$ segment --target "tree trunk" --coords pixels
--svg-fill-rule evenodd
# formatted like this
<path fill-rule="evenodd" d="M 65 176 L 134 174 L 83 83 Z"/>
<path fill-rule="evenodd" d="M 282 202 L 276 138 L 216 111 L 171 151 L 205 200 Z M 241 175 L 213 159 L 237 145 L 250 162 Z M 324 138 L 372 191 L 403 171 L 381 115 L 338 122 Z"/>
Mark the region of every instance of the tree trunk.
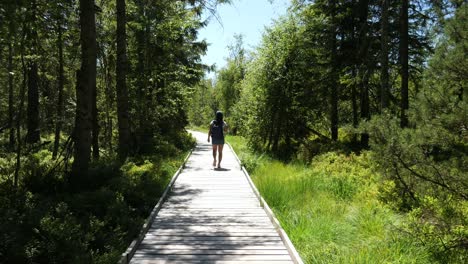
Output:
<path fill-rule="evenodd" d="M 103 60 L 102 74 L 104 77 L 103 83 L 104 82 L 106 97 L 106 128 L 105 135 L 108 146 L 109 152 L 113 153 L 112 137 L 113 126 L 112 113 L 114 97 L 112 87 L 112 77 L 111 70 L 114 66 L 113 60 L 113 56 L 108 54 L 102 53 L 102 62 Z"/>
<path fill-rule="evenodd" d="M 381 108 L 382 110 L 387 108 L 389 103 L 389 72 L 388 45 L 389 23 L 388 19 L 389 5 L 389 0 L 381 0 L 382 2 L 381 33 Z"/>
<path fill-rule="evenodd" d="M 80 0 L 80 23 L 81 29 L 80 33 L 81 47 L 81 67 L 77 74 L 78 83 L 76 91 L 76 111 L 75 126 L 73 134 L 74 142 L 74 161 L 72 167 L 72 183 L 78 182 L 80 174 L 87 174 L 90 160 L 92 120 L 92 98 L 96 83 L 96 33 L 94 0 Z"/>
<path fill-rule="evenodd" d="M 352 118 L 353 128 L 357 129 L 359 122 L 358 104 L 357 81 L 357 75 L 359 58 L 358 57 L 358 53 L 359 52 L 354 52 L 353 62 L 351 75 L 352 75 L 351 93 L 352 109 Z M 351 25 L 352 31 L 351 35 L 352 41 L 352 50 L 357 51 L 358 49 L 358 45 L 356 36 L 357 30 L 356 23 L 356 4 L 355 0 L 352 0 L 351 4 L 353 8 L 352 15 L 353 13 L 352 23 L 352 27 Z M 357 133 L 353 133 L 352 142 L 357 144 Z"/>
<path fill-rule="evenodd" d="M 331 6 L 331 18 L 332 28 L 330 36 L 331 44 L 331 58 L 330 56 L 332 66 L 331 69 L 330 97 L 330 110 L 331 132 L 331 137 L 335 142 L 338 138 L 338 104 L 339 92 L 337 79 L 338 75 L 337 49 L 336 30 L 336 23 L 335 19 L 336 11 L 336 4 L 335 0 L 332 0 L 330 4 Z"/>
<path fill-rule="evenodd" d="M 17 140 L 16 149 L 16 162 L 14 176 L 14 186 L 17 187 L 19 180 L 19 173 L 21 166 L 21 150 L 22 146 L 21 133 L 21 121 L 23 112 L 25 97 L 27 82 L 27 69 L 24 57 L 24 42 L 22 42 L 21 47 L 21 60 L 23 71 L 23 83 L 20 90 L 19 97 L 20 95 L 20 100 L 18 108 L 18 112 L 16 122 L 16 136 Z"/>
<path fill-rule="evenodd" d="M 401 5 L 399 23 L 400 21 L 400 37 L 399 54 L 401 67 L 400 71 L 401 79 L 401 105 L 400 109 L 401 113 L 401 127 L 408 127 L 408 119 L 407 112 L 409 107 L 408 94 L 408 82 L 409 78 L 408 61 L 408 41 L 409 37 L 408 30 L 408 16 L 409 0 L 402 0 Z"/>
<path fill-rule="evenodd" d="M 93 160 L 97 161 L 99 158 L 99 124 L 98 119 L 97 98 L 97 94 L 96 83 L 93 88 L 92 95 L 92 148 Z"/>
<path fill-rule="evenodd" d="M 117 57 L 116 74 L 117 106 L 119 140 L 118 153 L 120 161 L 124 161 L 128 155 L 130 150 L 130 136 L 129 113 L 129 103 L 128 92 L 126 84 L 127 64 L 126 41 L 126 11 L 125 0 L 116 0 L 117 8 Z"/>
<path fill-rule="evenodd" d="M 370 116 L 369 105 L 369 92 L 368 81 L 370 73 L 369 58 L 368 53 L 369 45 L 368 30 L 368 26 L 367 22 L 369 9 L 368 0 L 361 0 L 359 8 L 359 21 L 360 25 L 359 38 L 359 61 L 360 91 L 360 98 L 361 120 L 369 120 Z M 368 146 L 369 135 L 366 133 L 361 133 L 361 146 L 366 147 Z"/>
<path fill-rule="evenodd" d="M 28 93 L 27 116 L 27 128 L 26 143 L 36 143 L 40 141 L 39 118 L 39 99 L 38 78 L 39 80 L 38 73 L 38 67 L 36 62 L 30 62 L 27 70 L 28 78 L 28 90 L 27 95 Z"/>
<path fill-rule="evenodd" d="M 39 106 L 38 69 L 37 63 L 34 58 L 29 63 L 27 71 L 28 73 L 28 93 L 27 116 L 27 129 L 26 142 L 31 143 L 35 143 L 40 141 L 39 118 Z M 32 46 L 32 55 L 37 54 L 37 40 L 36 17 L 36 13 L 37 5 L 35 0 L 33 0 L 31 4 L 31 22 L 30 29 L 31 31 L 28 37 Z"/>
<path fill-rule="evenodd" d="M 13 61 L 13 47 L 12 40 L 9 44 L 8 49 L 8 125 L 10 130 L 9 131 L 9 147 L 12 151 L 14 149 L 15 141 L 15 136 L 14 117 L 13 119 L 14 113 L 14 100 L 13 102 L 14 96 L 14 84 Z M 13 38 L 10 39 L 13 40 Z"/>
<path fill-rule="evenodd" d="M 357 88 L 356 81 L 353 81 L 351 89 L 352 89 L 351 93 L 352 101 L 352 109 L 353 123 L 353 127 L 356 128 L 357 128 L 359 123 L 358 108 L 358 104 L 357 100 L 358 100 Z M 353 66 L 352 72 L 352 76 L 353 80 L 356 80 L 357 77 L 356 70 Z M 355 132 L 353 135 L 353 142 L 356 142 L 357 140 L 357 135 Z"/>
<path fill-rule="evenodd" d="M 136 82 L 137 86 L 137 113 L 138 117 L 137 138 L 137 145 L 139 148 L 144 145 L 145 139 L 145 125 L 148 123 L 144 114 L 144 107 L 147 107 L 145 101 L 145 96 L 146 85 L 145 81 L 146 77 L 145 75 L 146 71 L 145 64 L 145 52 L 144 54 L 145 46 L 145 31 L 139 28 L 136 33 L 137 51 L 137 62 L 136 69 L 138 81 Z M 144 17 L 144 7 L 139 5 L 139 16 Z"/>
<path fill-rule="evenodd" d="M 364 120 L 368 120 L 370 119 L 369 98 L 369 89 L 368 85 L 369 77 L 369 73 L 364 73 L 364 76 L 362 82 L 360 94 L 361 98 L 361 119 Z M 369 139 L 369 135 L 366 133 L 362 133 L 361 136 L 361 146 L 364 147 L 368 147 Z"/>
<path fill-rule="evenodd" d="M 53 160 L 57 157 L 59 147 L 60 139 L 60 134 L 63 123 L 64 111 L 63 107 L 64 103 L 63 100 L 64 78 L 64 72 L 63 49 L 63 44 L 62 37 L 63 31 L 60 18 L 59 17 L 58 26 L 58 36 L 57 43 L 59 60 L 58 71 L 58 90 L 57 111 L 56 116 L 55 135 L 53 153 Z"/>

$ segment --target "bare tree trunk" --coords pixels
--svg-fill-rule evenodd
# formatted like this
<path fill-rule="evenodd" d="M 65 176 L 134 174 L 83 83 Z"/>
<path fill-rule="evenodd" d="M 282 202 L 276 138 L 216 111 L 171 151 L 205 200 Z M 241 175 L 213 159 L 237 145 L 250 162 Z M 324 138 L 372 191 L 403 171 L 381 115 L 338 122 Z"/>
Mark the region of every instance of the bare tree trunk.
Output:
<path fill-rule="evenodd" d="M 335 142 L 338 138 L 338 102 L 339 94 L 338 96 L 339 91 L 337 79 L 338 77 L 337 68 L 338 64 L 337 59 L 337 51 L 336 28 L 336 23 L 335 19 L 336 11 L 336 0 L 331 0 L 331 6 L 332 12 L 331 16 L 332 22 L 332 31 L 330 36 L 331 40 L 331 61 L 332 65 L 331 72 L 330 95 L 330 110 L 331 132 L 331 137 Z"/>
<path fill-rule="evenodd" d="M 125 0 L 116 0 L 117 8 L 117 61 L 116 70 L 117 106 L 119 138 L 119 147 L 118 145 L 119 160 L 124 161 L 128 155 L 130 150 L 130 136 L 129 113 L 129 103 L 128 92 L 126 84 L 127 64 L 126 39 L 126 11 Z"/>
<path fill-rule="evenodd" d="M 9 147 L 12 151 L 14 149 L 15 141 L 15 132 L 13 116 L 14 116 L 14 100 L 13 102 L 14 96 L 14 84 L 13 61 L 13 47 L 12 40 L 9 44 L 8 49 L 8 125 L 10 130 L 9 131 Z"/>
<path fill-rule="evenodd" d="M 369 84 L 368 86 L 369 78 L 369 73 L 365 72 L 364 75 L 362 82 L 360 94 L 361 98 L 361 119 L 364 120 L 368 120 L 370 119 L 369 98 Z M 367 133 L 362 133 L 361 136 L 361 145 L 364 147 L 368 147 L 369 141 L 369 134 Z"/>
<path fill-rule="evenodd" d="M 112 87 L 112 78 L 111 69 L 113 69 L 113 58 L 110 54 L 108 59 L 107 54 L 103 53 L 102 56 L 103 66 L 102 73 L 104 77 L 104 82 L 106 97 L 106 128 L 105 135 L 108 146 L 109 152 L 113 153 L 112 137 L 113 125 L 112 115 L 111 113 L 113 106 L 114 97 Z"/>
<path fill-rule="evenodd" d="M 97 94 L 96 83 L 93 88 L 92 97 L 92 148 L 93 160 L 98 160 L 99 158 L 99 129 L 100 131 L 98 119 L 97 98 Z"/>
<path fill-rule="evenodd" d="M 400 15 L 399 22 L 400 20 L 400 39 L 399 54 L 401 67 L 400 71 L 401 79 L 401 105 L 400 109 L 401 113 L 401 120 L 400 127 L 408 127 L 408 119 L 407 112 L 409 108 L 408 91 L 409 72 L 408 67 L 408 41 L 409 37 L 408 30 L 408 16 L 409 0 L 402 0 L 401 4 Z"/>
<path fill-rule="evenodd" d="M 387 108 L 389 103 L 389 69 L 388 48 L 389 20 L 388 16 L 389 8 L 389 0 L 381 0 L 382 4 L 381 5 L 382 10 L 381 25 L 381 108 L 382 110 Z"/>
<path fill-rule="evenodd" d="M 368 29 L 368 25 L 367 23 L 369 6 L 368 4 L 369 0 L 361 0 L 359 8 L 359 21 L 360 25 L 359 38 L 359 59 L 360 93 L 360 98 L 361 120 L 369 120 L 370 116 L 369 101 L 369 92 L 368 81 L 370 73 L 369 64 L 368 52 L 369 46 Z M 368 147 L 369 135 L 366 133 L 361 133 L 361 145 L 364 147 Z"/>
<path fill-rule="evenodd" d="M 63 43 L 62 38 L 63 30 L 61 25 L 61 21 L 58 21 L 58 36 L 57 43 L 59 56 L 58 77 L 58 90 L 57 111 L 56 116 L 55 135 L 53 153 L 53 160 L 57 157 L 59 147 L 60 139 L 60 134 L 63 122 L 63 117 L 64 117 L 63 113 L 64 109 L 63 105 L 64 105 L 63 99 L 64 79 L 64 72 L 63 49 Z"/>
<path fill-rule="evenodd" d="M 38 74 L 38 67 L 37 63 L 34 58 L 33 60 L 29 62 L 28 69 L 28 93 L 27 116 L 27 129 L 26 142 L 31 143 L 35 143 L 40 141 L 39 118 L 39 92 L 38 83 L 39 79 Z M 31 4 L 31 23 L 33 23 L 30 29 L 32 31 L 28 36 L 32 44 L 32 54 L 37 54 L 37 30 L 35 25 L 37 20 L 36 16 L 36 12 L 37 6 L 35 0 L 33 0 Z"/>
<path fill-rule="evenodd" d="M 357 128 L 359 124 L 358 104 L 357 81 L 357 72 L 358 68 L 357 64 L 359 61 L 358 54 L 356 51 L 353 60 L 356 65 L 352 65 L 352 79 L 353 81 L 351 85 L 351 89 L 352 111 L 352 118 L 353 128 Z M 354 18 L 356 15 L 356 10 L 355 6 L 356 6 L 355 0 L 352 0 L 353 11 L 352 28 L 352 32 L 351 36 L 353 45 L 353 50 L 357 50 L 358 44 L 356 38 L 357 27 L 356 26 L 356 19 Z M 357 142 L 357 133 L 353 133 L 352 141 L 355 143 Z"/>
<path fill-rule="evenodd" d="M 352 103 L 353 127 L 356 128 L 357 128 L 359 123 L 358 108 L 358 104 L 357 100 L 358 100 L 356 85 L 356 81 L 353 81 L 352 88 L 351 86 L 352 92 L 351 90 Z M 352 76 L 353 80 L 356 80 L 357 77 L 356 70 L 353 66 L 352 72 Z M 353 142 L 356 142 L 357 140 L 357 136 L 356 132 L 353 136 Z"/>
<path fill-rule="evenodd" d="M 16 161 L 14 177 L 14 186 L 17 187 L 19 180 L 19 173 L 21 166 L 21 150 L 22 146 L 21 131 L 21 121 L 23 112 L 25 97 L 27 82 L 27 69 L 24 57 L 24 42 L 21 45 L 21 59 L 23 71 L 23 83 L 21 87 L 19 97 L 20 95 L 20 102 L 18 108 L 18 112 L 16 122 L 16 136 L 17 140 L 16 149 Z"/>
<path fill-rule="evenodd" d="M 27 119 L 27 129 L 26 142 L 31 143 L 36 143 L 40 141 L 39 120 L 39 101 L 38 78 L 39 80 L 38 73 L 38 67 L 36 62 L 30 62 L 27 70 L 28 74 L 28 90 Z"/>
<path fill-rule="evenodd" d="M 138 146 L 142 146 L 144 142 L 145 138 L 145 123 L 144 107 L 146 107 L 145 102 L 145 98 L 146 84 L 144 80 L 146 71 L 145 66 L 145 52 L 144 54 L 145 46 L 145 34 L 144 30 L 138 29 L 136 33 L 137 51 L 137 62 L 136 69 L 138 78 L 137 83 L 137 112 L 138 117 L 137 138 Z M 143 12 L 144 7 L 139 7 L 139 15 L 143 16 Z"/>
<path fill-rule="evenodd" d="M 81 30 L 80 34 L 81 44 L 81 68 L 77 75 L 78 81 L 76 92 L 77 101 L 76 112 L 75 126 L 73 134 L 74 142 L 74 161 L 72 167 L 72 183 L 78 182 L 79 176 L 88 172 L 90 159 L 91 144 L 93 91 L 95 90 L 96 82 L 96 53 L 97 49 L 96 42 L 96 32 L 94 0 L 80 0 L 80 22 Z"/>

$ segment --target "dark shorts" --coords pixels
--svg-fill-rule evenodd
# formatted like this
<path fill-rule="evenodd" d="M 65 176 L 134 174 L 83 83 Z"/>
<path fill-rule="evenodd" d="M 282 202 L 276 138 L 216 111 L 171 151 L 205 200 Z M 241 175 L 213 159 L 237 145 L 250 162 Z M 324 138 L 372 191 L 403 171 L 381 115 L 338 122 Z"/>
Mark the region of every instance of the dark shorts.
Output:
<path fill-rule="evenodd" d="M 218 139 L 220 138 L 212 138 L 212 145 L 223 145 L 224 143 L 224 138 Z"/>

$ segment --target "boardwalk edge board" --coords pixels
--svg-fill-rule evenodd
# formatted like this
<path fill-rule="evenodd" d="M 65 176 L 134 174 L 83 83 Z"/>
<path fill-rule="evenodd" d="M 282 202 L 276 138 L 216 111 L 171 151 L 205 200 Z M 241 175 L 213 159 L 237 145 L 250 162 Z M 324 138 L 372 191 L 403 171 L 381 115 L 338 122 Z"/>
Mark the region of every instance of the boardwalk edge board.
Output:
<path fill-rule="evenodd" d="M 248 181 L 249 184 L 253 190 L 255 195 L 256 195 L 260 202 L 260 204 L 264 209 L 275 228 L 278 233 L 283 241 L 294 263 L 298 264 L 302 264 L 304 263 L 299 254 L 290 240 L 286 232 L 282 228 L 279 221 L 278 221 L 273 212 L 270 208 L 267 203 L 261 195 L 253 182 L 249 174 L 241 162 L 233 148 L 228 142 L 227 144 L 231 149 L 236 159 L 240 165 L 243 172 Z"/>
<path fill-rule="evenodd" d="M 161 208 L 164 202 L 167 198 L 169 192 L 180 174 L 185 167 L 187 161 L 193 152 L 193 148 L 187 155 L 184 160 L 182 164 L 175 173 L 163 193 L 158 202 L 155 206 L 147 219 L 143 225 L 141 230 L 137 238 L 133 240 L 125 252 L 121 256 L 121 260 L 117 263 L 124 264 L 128 264 L 132 258 L 141 242 L 142 242 L 147 232 L 151 227 L 153 222 Z"/>

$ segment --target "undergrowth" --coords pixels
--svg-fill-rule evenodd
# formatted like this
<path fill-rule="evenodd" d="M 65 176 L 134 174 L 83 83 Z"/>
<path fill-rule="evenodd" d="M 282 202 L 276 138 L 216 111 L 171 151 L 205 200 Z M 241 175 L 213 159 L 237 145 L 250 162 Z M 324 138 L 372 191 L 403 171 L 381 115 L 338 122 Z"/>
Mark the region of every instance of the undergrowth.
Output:
<path fill-rule="evenodd" d="M 272 209 L 303 259 L 307 263 L 433 263 L 428 250 L 415 238 L 400 232 L 400 228 L 406 217 L 398 214 L 379 200 L 379 176 L 374 170 L 369 152 L 363 152 L 359 155 L 334 152 L 323 153 L 314 157 L 309 165 L 294 161 L 287 164 L 260 153 L 254 153 L 248 148 L 244 139 L 240 137 L 227 137 L 230 143 L 251 175 L 259 191 Z"/>
<path fill-rule="evenodd" d="M 116 263 L 129 244 L 138 234 L 144 221 L 148 216 L 173 175 L 194 143 L 190 136 L 186 135 L 182 140 L 184 144 L 177 147 L 170 143 L 160 144 L 154 154 L 128 159 L 123 165 L 119 165 L 111 158 L 101 158 L 99 162 L 94 162 L 83 186 L 78 190 L 68 185 L 67 174 L 60 170 L 50 170 L 55 164 L 50 150 L 44 149 L 24 157 L 18 189 L 12 186 L 12 167 L 14 163 L 13 154 L 4 153 L 0 158 L 0 168 L 2 177 L 0 181 L 0 258 L 2 263 Z"/>

